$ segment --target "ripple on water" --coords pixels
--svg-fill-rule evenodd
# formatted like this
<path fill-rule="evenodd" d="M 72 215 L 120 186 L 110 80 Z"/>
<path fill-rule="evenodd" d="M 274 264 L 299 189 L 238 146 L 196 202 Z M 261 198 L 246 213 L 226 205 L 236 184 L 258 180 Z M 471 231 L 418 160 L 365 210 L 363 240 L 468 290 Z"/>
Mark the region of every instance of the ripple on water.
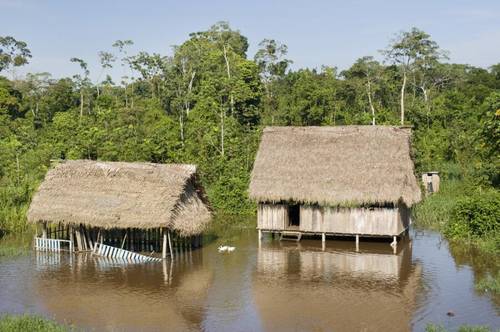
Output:
<path fill-rule="evenodd" d="M 401 243 L 395 255 L 386 242 L 361 242 L 361 251 L 356 253 L 350 241 L 328 241 L 324 252 L 317 241 L 305 241 L 299 244 L 265 240 L 258 246 L 255 233 L 244 232 L 231 243 L 238 249 L 229 255 L 220 255 L 213 244 L 192 252 L 188 259 L 179 259 L 172 263 L 126 265 L 89 256 L 49 255 L 36 254 L 26 257 L 0 261 L 0 312 L 33 311 L 87 328 L 127 330 L 157 330 L 165 327 L 166 321 L 170 330 L 186 331 L 203 329 L 209 331 L 241 330 L 264 331 L 305 330 L 378 331 L 424 330 L 427 322 L 440 323 L 452 329 L 462 323 L 500 325 L 496 306 L 489 297 L 477 294 L 473 288 L 475 269 L 462 261 L 459 268 L 445 243 L 435 233 L 426 233 L 413 236 L 411 241 Z M 450 309 L 456 314 L 453 318 L 445 315 Z"/>

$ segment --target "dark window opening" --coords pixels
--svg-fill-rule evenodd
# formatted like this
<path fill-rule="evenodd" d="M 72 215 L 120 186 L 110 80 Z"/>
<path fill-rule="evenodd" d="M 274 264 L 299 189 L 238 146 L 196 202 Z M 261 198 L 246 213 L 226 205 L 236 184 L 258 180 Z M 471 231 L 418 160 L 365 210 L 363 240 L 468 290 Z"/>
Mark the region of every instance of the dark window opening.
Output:
<path fill-rule="evenodd" d="M 298 205 L 289 205 L 288 209 L 289 219 L 289 226 L 300 226 L 300 206 Z"/>

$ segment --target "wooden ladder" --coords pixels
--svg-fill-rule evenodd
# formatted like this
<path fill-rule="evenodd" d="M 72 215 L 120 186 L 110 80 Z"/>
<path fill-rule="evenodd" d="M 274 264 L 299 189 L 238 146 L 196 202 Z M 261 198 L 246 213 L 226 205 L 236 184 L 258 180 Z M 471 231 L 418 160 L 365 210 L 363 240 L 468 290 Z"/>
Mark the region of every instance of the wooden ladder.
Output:
<path fill-rule="evenodd" d="M 282 231 L 280 235 L 280 241 L 283 240 L 288 240 L 300 242 L 302 234 L 301 232 L 293 231 Z"/>

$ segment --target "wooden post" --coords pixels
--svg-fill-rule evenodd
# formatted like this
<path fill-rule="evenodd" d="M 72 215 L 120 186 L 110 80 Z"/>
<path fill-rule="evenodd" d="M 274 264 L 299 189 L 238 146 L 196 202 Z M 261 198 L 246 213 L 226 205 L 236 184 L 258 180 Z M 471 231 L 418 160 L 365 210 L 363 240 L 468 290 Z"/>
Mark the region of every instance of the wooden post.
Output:
<path fill-rule="evenodd" d="M 42 238 L 47 238 L 47 222 L 43 222 L 42 225 Z"/>
<path fill-rule="evenodd" d="M 391 246 L 393 249 L 393 253 L 396 254 L 397 250 L 397 236 L 393 236 L 393 243 L 392 241 Z"/>
<path fill-rule="evenodd" d="M 172 241 L 169 230 L 167 230 L 167 235 L 169 244 L 169 248 L 172 260 L 174 258 L 174 254 L 172 246 Z"/>
<path fill-rule="evenodd" d="M 359 236 L 357 233 L 356 238 L 356 251 L 359 251 Z"/>
<path fill-rule="evenodd" d="M 70 225 L 68 226 L 69 238 L 69 239 L 72 244 L 73 250 L 73 252 L 75 247 L 74 244 L 74 236 L 73 227 L 74 226 Z"/>
<path fill-rule="evenodd" d="M 82 239 L 82 241 L 83 247 L 85 251 L 89 248 L 88 247 L 85 234 L 86 233 L 85 226 L 81 225 L 80 226 L 80 235 Z"/>
<path fill-rule="evenodd" d="M 87 240 L 88 245 L 88 249 L 93 250 L 93 241 L 91 237 L 90 231 L 88 231 L 85 227 L 84 230 L 85 237 Z"/>
<path fill-rule="evenodd" d="M 125 230 L 125 234 L 122 241 L 121 248 L 122 249 L 123 249 L 127 238 L 127 233 Z"/>
<path fill-rule="evenodd" d="M 83 249 L 82 239 L 81 237 L 80 230 L 81 229 L 77 228 L 75 230 L 75 236 L 77 241 L 78 251 L 82 251 Z"/>
<path fill-rule="evenodd" d="M 165 259 L 166 259 L 167 251 L 167 240 L 168 242 L 167 236 L 167 232 L 165 228 L 163 231 L 163 237 L 162 254 L 162 258 Z"/>
<path fill-rule="evenodd" d="M 324 252 L 326 245 L 326 234 L 324 233 L 322 233 L 322 249 Z"/>

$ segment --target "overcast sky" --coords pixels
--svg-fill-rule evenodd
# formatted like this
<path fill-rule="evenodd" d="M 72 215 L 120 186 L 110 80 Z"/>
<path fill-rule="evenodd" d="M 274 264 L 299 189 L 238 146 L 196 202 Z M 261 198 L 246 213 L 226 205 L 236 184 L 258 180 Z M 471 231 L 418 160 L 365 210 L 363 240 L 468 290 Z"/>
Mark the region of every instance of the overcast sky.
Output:
<path fill-rule="evenodd" d="M 77 65 L 69 62 L 70 57 L 80 57 L 88 62 L 94 78 L 97 74 L 97 52 L 101 50 L 111 50 L 111 44 L 118 39 L 132 39 L 135 44 L 131 52 L 144 51 L 171 55 L 171 46 L 180 44 L 187 39 L 190 32 L 205 30 L 218 21 L 227 21 L 249 39 L 250 47 L 248 54 L 252 58 L 259 42 L 265 38 L 274 38 L 288 45 L 290 58 L 294 68 L 309 67 L 336 66 L 344 70 L 358 58 L 367 55 L 379 56 L 378 51 L 386 46 L 395 33 L 415 26 L 427 32 L 444 49 L 450 51 L 450 61 L 469 64 L 486 68 L 500 61 L 500 0 L 430 0 L 408 1 L 403 0 L 283 1 L 257 0 L 233 1 L 126 1 L 90 1 L 0 0 L 0 35 L 9 35 L 27 42 L 33 54 L 30 64 L 17 73 L 49 71 L 55 77 L 70 76 L 78 71 Z"/>

